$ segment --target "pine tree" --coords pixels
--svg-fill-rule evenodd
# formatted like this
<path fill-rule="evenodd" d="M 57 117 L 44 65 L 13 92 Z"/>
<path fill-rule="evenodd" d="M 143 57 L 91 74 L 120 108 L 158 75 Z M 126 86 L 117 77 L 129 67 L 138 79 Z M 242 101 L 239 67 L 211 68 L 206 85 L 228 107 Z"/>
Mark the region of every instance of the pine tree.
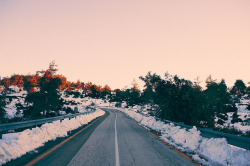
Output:
<path fill-rule="evenodd" d="M 35 91 L 35 87 L 39 86 L 38 85 L 38 82 L 35 76 L 33 75 L 29 75 L 25 76 L 26 80 L 25 79 L 24 89 L 29 93 L 34 93 Z"/>
<path fill-rule="evenodd" d="M 5 118 L 6 112 L 4 108 L 6 104 L 5 100 L 5 96 L 2 94 L 0 94 L 0 123 L 4 122 Z"/>
<path fill-rule="evenodd" d="M 4 86 L 4 91 L 7 92 L 9 88 L 10 84 L 10 78 L 9 77 L 5 77 L 2 81 L 2 85 Z"/>
<path fill-rule="evenodd" d="M 53 61 L 49 64 L 49 68 L 48 71 L 49 71 L 53 74 L 51 75 L 55 75 L 55 73 L 59 70 L 55 68 L 58 66 L 55 64 L 55 61 Z"/>
<path fill-rule="evenodd" d="M 13 85 L 17 86 L 18 82 L 20 76 L 19 75 L 15 75 L 15 74 L 11 76 L 11 85 Z"/>
<path fill-rule="evenodd" d="M 212 83 L 216 82 L 216 80 L 212 79 L 211 73 L 207 78 L 205 82 L 206 83 L 206 87 L 210 86 Z"/>
<path fill-rule="evenodd" d="M 78 80 L 76 84 L 76 89 L 79 89 L 77 90 L 82 89 L 81 83 L 79 79 Z"/>
<path fill-rule="evenodd" d="M 245 94 L 246 92 L 246 88 L 247 88 L 245 84 L 242 80 L 238 79 L 238 81 L 237 79 L 231 91 L 229 92 L 232 94 Z"/>
<path fill-rule="evenodd" d="M 139 86 L 135 79 L 133 79 L 132 85 L 132 89 L 137 90 L 135 91 L 140 91 L 139 88 Z"/>
<path fill-rule="evenodd" d="M 111 88 L 107 85 L 105 85 L 102 89 L 102 95 L 101 93 L 102 97 L 108 96 L 106 95 L 111 94 Z"/>
<path fill-rule="evenodd" d="M 56 75 L 53 77 L 60 79 L 62 84 L 59 86 L 59 90 L 65 90 L 67 85 L 67 78 L 61 75 Z"/>
<path fill-rule="evenodd" d="M 24 85 L 23 76 L 20 76 L 18 81 L 17 85 L 19 88 L 20 91 L 23 86 Z"/>
<path fill-rule="evenodd" d="M 202 90 L 202 87 L 200 85 L 201 82 L 199 77 L 198 75 L 194 82 L 196 88 L 199 88 L 197 89 Z"/>
<path fill-rule="evenodd" d="M 92 82 L 87 82 L 89 83 L 86 83 L 84 90 L 84 91 L 87 96 L 90 92 L 91 94 L 91 87 L 93 86 Z"/>
<path fill-rule="evenodd" d="M 46 116 L 50 116 L 51 111 L 54 111 L 58 113 L 62 106 L 62 101 L 60 98 L 60 94 L 59 94 L 57 89 L 62 85 L 61 79 L 60 78 L 55 76 L 55 73 L 58 69 L 54 70 L 55 64 L 51 63 L 49 67 L 50 68 L 43 72 L 37 72 L 43 74 L 41 78 L 40 79 L 39 88 L 40 86 L 40 91 L 29 93 L 26 98 L 26 102 L 31 103 L 33 103 L 33 106 L 29 109 L 25 111 L 25 116 L 29 116 L 34 119 L 39 118 L 41 118 L 41 114 L 39 113 L 43 112 L 43 117 Z M 28 76 L 27 79 L 30 86 L 31 87 L 33 87 L 38 84 L 35 82 L 37 77 L 33 76 Z"/>
<path fill-rule="evenodd" d="M 249 86 L 247 87 L 246 92 L 250 98 L 250 82 L 248 82 Z"/>

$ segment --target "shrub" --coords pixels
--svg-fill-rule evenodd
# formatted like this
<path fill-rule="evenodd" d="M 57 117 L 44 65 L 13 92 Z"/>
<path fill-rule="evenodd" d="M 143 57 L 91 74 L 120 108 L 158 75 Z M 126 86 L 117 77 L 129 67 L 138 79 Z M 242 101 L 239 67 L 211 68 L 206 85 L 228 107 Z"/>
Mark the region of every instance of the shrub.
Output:
<path fill-rule="evenodd" d="M 74 97 L 73 95 L 74 98 L 79 98 L 81 94 L 79 93 L 81 92 L 73 92 Z"/>
<path fill-rule="evenodd" d="M 247 107 L 248 110 L 250 110 L 250 102 Z"/>
<path fill-rule="evenodd" d="M 218 119 L 217 124 L 218 124 L 222 125 L 226 122 L 222 120 L 223 119 Z"/>
<path fill-rule="evenodd" d="M 239 118 L 235 119 L 232 119 L 231 123 L 233 124 L 239 122 L 243 122 L 243 120 Z"/>
<path fill-rule="evenodd" d="M 65 107 L 67 108 L 64 107 L 65 110 L 64 110 L 67 114 L 75 112 L 72 110 L 74 109 L 69 108 L 71 107 Z"/>
<path fill-rule="evenodd" d="M 237 111 L 237 108 L 235 104 L 231 105 L 225 105 L 225 110 L 224 108 L 225 112 L 233 112 Z"/>
<path fill-rule="evenodd" d="M 241 118 L 240 120 L 238 113 L 237 115 L 237 112 L 235 112 L 232 117 L 232 119 L 231 123 L 233 124 L 239 122 L 243 122 Z"/>
<path fill-rule="evenodd" d="M 115 107 L 121 107 L 121 103 L 119 102 L 118 101 L 115 105 Z"/>
<path fill-rule="evenodd" d="M 241 124 L 243 126 L 250 126 L 250 118 L 248 118 L 244 120 Z"/>
<path fill-rule="evenodd" d="M 221 113 L 217 115 L 217 117 L 223 119 L 224 120 L 228 120 L 228 115 L 227 114 L 223 114 Z"/>

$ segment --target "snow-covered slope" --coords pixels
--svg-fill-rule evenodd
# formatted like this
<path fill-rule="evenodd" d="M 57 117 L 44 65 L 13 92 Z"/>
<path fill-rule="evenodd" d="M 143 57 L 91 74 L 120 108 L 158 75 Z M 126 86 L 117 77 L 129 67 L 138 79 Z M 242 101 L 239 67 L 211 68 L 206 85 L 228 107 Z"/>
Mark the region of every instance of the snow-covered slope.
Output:
<path fill-rule="evenodd" d="M 250 97 L 247 96 L 249 95 L 245 95 L 240 98 L 239 103 L 236 103 L 237 111 L 238 118 L 242 120 L 242 122 L 236 122 L 234 123 L 232 122 L 233 118 L 233 114 L 236 112 L 228 112 L 227 115 L 228 118 L 223 125 L 217 124 L 216 124 L 217 126 L 222 128 L 229 127 L 229 128 L 232 127 L 244 133 L 250 131 L 250 110 L 247 109 L 247 107 L 250 103 Z M 216 123 L 218 120 L 218 118 L 216 118 L 215 121 Z"/>
<path fill-rule="evenodd" d="M 61 111 L 60 109 L 60 114 L 63 115 L 67 113 L 64 110 L 64 108 L 69 108 L 73 110 L 74 111 L 76 107 L 79 113 L 86 112 L 89 110 L 85 109 L 93 105 L 106 107 L 107 106 L 114 106 L 114 103 L 110 103 L 107 101 L 100 99 L 94 99 L 87 97 L 76 97 L 72 94 L 73 95 L 69 95 L 64 91 L 60 91 L 61 97 L 65 102 L 64 107 Z M 27 106 L 27 103 L 25 103 L 25 98 L 27 95 L 27 91 L 26 91 L 22 89 L 21 90 L 16 86 L 10 86 L 9 89 L 11 89 L 7 92 L 6 97 L 7 97 L 6 102 L 7 102 L 5 108 L 4 108 L 6 112 L 6 118 L 11 119 L 15 118 L 16 117 L 22 117 L 23 115 L 23 109 L 21 108 L 20 107 L 18 112 L 18 105 L 21 105 L 25 107 Z M 78 91 L 81 95 L 82 94 L 82 90 L 76 90 L 77 93 Z"/>
<path fill-rule="evenodd" d="M 17 111 L 18 110 L 17 108 L 17 104 L 20 104 L 25 105 L 24 100 L 25 102 L 25 98 L 27 94 L 27 92 L 21 89 L 21 92 L 17 86 L 10 86 L 9 88 L 10 90 L 6 95 L 8 99 L 7 100 L 7 105 L 5 106 L 5 110 L 7 114 L 6 113 L 6 118 L 7 118 L 11 119 L 15 117 L 19 117 L 22 116 L 22 109 L 19 115 Z"/>

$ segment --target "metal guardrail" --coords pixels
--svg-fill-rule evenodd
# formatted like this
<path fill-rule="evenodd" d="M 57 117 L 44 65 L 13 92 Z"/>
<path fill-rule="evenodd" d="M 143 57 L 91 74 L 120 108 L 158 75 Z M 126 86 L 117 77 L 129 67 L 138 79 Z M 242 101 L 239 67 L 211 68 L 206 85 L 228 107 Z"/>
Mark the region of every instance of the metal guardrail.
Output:
<path fill-rule="evenodd" d="M 216 131 L 210 129 L 202 128 L 197 127 L 198 130 L 201 131 L 201 135 L 204 137 L 209 138 L 226 138 L 227 142 L 232 145 L 249 150 L 250 150 L 250 138 L 243 137 L 230 134 L 220 132 Z M 193 128 L 193 126 L 183 124 L 170 121 L 166 120 L 162 120 L 167 123 L 172 123 L 178 126 L 189 129 Z"/>
<path fill-rule="evenodd" d="M 83 115 L 94 112 L 95 111 L 89 111 L 89 112 L 73 114 L 68 115 L 60 116 L 49 118 L 34 120 L 19 122 L 12 123 L 0 124 L 0 139 L 2 139 L 2 135 L 3 133 L 8 131 L 9 130 L 13 130 L 23 128 L 31 127 L 39 125 L 46 123 L 49 123 L 54 121 L 61 120 L 68 118 L 73 118 L 77 116 Z"/>

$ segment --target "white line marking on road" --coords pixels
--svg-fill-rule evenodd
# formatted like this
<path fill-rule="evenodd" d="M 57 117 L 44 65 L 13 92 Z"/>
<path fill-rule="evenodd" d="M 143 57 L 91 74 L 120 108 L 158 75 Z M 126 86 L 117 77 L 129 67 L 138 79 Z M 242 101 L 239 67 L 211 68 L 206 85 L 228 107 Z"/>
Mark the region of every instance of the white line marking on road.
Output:
<path fill-rule="evenodd" d="M 115 155 L 116 161 L 116 166 L 120 166 L 119 157 L 118 143 L 117 136 L 116 122 L 117 118 L 117 114 L 116 113 L 115 124 L 115 153 L 116 157 Z"/>

